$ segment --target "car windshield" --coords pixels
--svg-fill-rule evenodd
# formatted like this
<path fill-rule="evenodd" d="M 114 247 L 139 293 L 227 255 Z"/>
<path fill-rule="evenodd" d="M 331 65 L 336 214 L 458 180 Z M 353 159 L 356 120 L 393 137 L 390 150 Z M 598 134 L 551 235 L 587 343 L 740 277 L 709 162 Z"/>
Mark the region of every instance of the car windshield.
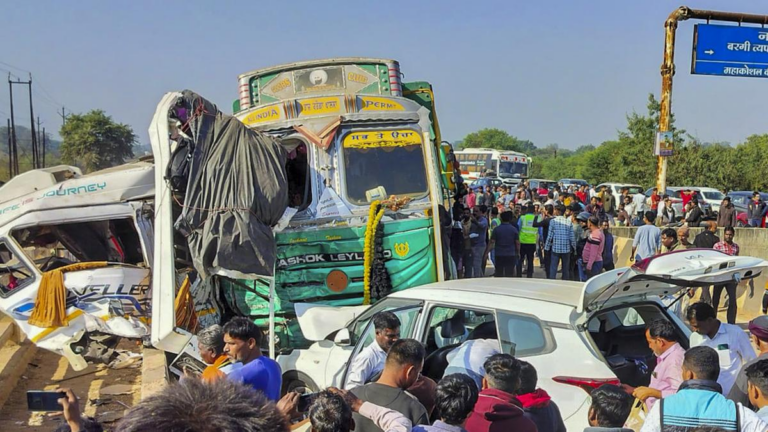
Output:
<path fill-rule="evenodd" d="M 725 196 L 722 192 L 718 191 L 706 191 L 702 193 L 707 200 L 716 201 L 721 201 Z"/>
<path fill-rule="evenodd" d="M 343 151 L 347 198 L 353 204 L 366 205 L 373 200 L 372 196 L 408 196 L 416 199 L 425 196 L 428 191 L 425 163 L 420 137 L 415 131 L 407 130 L 387 131 L 370 131 L 349 133 L 343 140 Z"/>
<path fill-rule="evenodd" d="M 499 164 L 499 173 L 498 173 L 500 177 L 527 177 L 527 163 L 517 162 L 512 162 L 500 161 Z"/>

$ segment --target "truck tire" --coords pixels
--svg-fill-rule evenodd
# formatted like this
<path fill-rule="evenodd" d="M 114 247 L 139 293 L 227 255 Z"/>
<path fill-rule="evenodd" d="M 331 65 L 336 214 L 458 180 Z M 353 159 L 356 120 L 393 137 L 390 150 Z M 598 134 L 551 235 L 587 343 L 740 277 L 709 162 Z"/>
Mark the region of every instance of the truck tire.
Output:
<path fill-rule="evenodd" d="M 281 395 L 285 395 L 289 391 L 299 390 L 300 393 L 312 393 L 320 391 L 320 389 L 314 381 L 308 376 L 302 372 L 293 370 L 294 371 L 288 371 L 283 374 L 282 383 Z M 307 389 L 303 392 L 300 389 Z"/>

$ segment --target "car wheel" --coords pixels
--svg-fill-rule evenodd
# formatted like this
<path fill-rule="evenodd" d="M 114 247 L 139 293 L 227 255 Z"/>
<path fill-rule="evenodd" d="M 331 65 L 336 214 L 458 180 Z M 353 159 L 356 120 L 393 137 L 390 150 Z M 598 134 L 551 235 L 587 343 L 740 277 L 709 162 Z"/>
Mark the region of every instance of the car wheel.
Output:
<path fill-rule="evenodd" d="M 298 371 L 289 371 L 283 374 L 281 396 L 291 391 L 297 391 L 300 393 L 312 393 L 320 391 L 319 387 L 314 382 L 311 378 L 302 372 Z"/>

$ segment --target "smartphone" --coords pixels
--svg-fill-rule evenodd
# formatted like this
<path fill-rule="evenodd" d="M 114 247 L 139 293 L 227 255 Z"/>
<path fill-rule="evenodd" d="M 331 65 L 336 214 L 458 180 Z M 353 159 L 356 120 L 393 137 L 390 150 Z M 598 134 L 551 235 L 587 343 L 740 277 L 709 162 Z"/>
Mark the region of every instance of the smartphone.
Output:
<path fill-rule="evenodd" d="M 313 403 L 318 395 L 318 393 L 308 393 L 300 395 L 300 396 L 297 408 L 298 412 L 306 412 Z"/>
<path fill-rule="evenodd" d="M 27 391 L 28 411 L 55 412 L 63 411 L 63 407 L 58 403 L 58 399 L 66 398 L 66 393 L 62 392 L 30 390 L 31 391 Z"/>

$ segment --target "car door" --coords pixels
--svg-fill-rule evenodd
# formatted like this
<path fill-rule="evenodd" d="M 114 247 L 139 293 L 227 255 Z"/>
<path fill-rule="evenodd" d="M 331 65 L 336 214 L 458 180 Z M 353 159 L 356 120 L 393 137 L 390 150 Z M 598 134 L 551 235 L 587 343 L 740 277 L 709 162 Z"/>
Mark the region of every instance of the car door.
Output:
<path fill-rule="evenodd" d="M 394 313 L 400 321 L 400 338 L 413 338 L 415 330 L 423 308 L 423 301 L 410 299 L 387 298 L 377 303 L 347 326 L 351 338 L 349 347 L 335 347 L 339 349 L 343 349 L 351 354 L 347 356 L 341 356 L 337 354 L 332 354 L 329 359 L 327 373 L 331 378 L 333 385 L 343 388 L 352 360 L 361 351 L 375 341 L 375 331 L 372 319 L 377 313 L 387 311 Z M 342 358 L 346 359 L 340 366 L 332 360 Z"/>

